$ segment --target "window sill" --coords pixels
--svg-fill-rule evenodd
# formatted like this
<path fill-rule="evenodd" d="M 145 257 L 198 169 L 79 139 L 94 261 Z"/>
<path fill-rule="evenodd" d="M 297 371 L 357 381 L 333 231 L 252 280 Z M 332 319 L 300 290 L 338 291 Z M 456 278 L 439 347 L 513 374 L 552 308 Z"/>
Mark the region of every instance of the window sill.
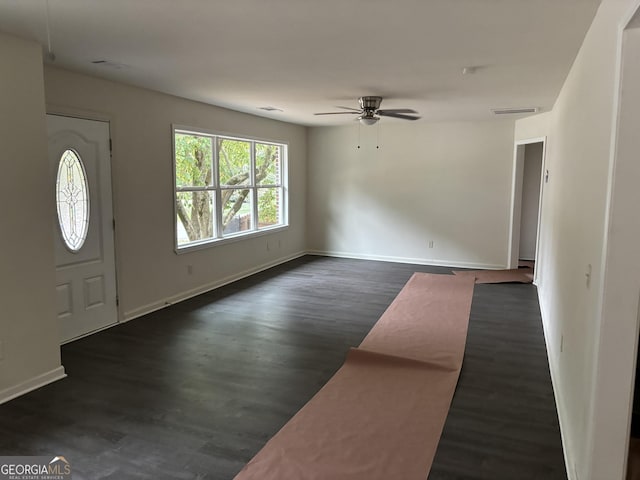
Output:
<path fill-rule="evenodd" d="M 175 247 L 174 250 L 178 255 L 194 251 L 206 249 L 255 238 L 284 231 L 288 229 L 290 225 L 280 225 L 269 228 L 266 228 L 248 233 L 240 234 L 218 239 L 212 239 L 200 242 L 188 244 L 181 247 Z"/>

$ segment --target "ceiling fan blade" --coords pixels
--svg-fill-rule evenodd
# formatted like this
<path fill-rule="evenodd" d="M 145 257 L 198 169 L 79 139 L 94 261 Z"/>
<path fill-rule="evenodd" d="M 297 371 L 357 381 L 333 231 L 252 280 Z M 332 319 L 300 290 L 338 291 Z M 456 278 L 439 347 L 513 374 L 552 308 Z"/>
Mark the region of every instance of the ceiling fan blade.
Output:
<path fill-rule="evenodd" d="M 413 114 L 417 114 L 418 112 L 412 109 L 408 109 L 404 108 L 405 109 L 385 109 L 379 110 L 376 112 L 382 114 L 387 113 L 391 113 L 408 114 L 406 113 Z"/>
<path fill-rule="evenodd" d="M 342 106 L 339 105 L 335 107 L 338 108 L 349 110 L 352 110 L 357 112 L 361 112 L 362 110 L 363 109 L 359 109 L 350 107 Z"/>
<path fill-rule="evenodd" d="M 411 116 L 393 112 L 389 111 L 378 111 L 377 114 L 381 116 L 391 117 L 396 118 L 408 120 L 417 120 L 421 118 L 422 117 L 416 116 Z"/>
<path fill-rule="evenodd" d="M 359 114 L 362 112 L 358 111 L 350 111 L 348 112 L 328 112 L 314 113 L 314 115 L 327 115 L 346 114 Z"/>

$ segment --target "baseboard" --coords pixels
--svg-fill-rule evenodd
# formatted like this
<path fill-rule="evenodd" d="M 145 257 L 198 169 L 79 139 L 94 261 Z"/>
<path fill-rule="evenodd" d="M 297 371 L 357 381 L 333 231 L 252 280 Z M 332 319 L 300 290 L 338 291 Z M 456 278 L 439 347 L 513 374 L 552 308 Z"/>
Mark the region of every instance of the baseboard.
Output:
<path fill-rule="evenodd" d="M 442 260 L 419 258 L 402 257 L 388 256 L 372 255 L 349 252 L 328 251 L 314 250 L 310 250 L 305 253 L 311 255 L 326 256 L 331 257 L 369 260 L 398 263 L 439 266 L 459 268 L 482 269 L 505 269 L 507 265 L 501 264 L 484 264 L 469 262 L 464 262 L 449 260 Z"/>
<path fill-rule="evenodd" d="M 538 296 L 542 320 L 544 336 L 554 396 L 559 422 L 566 471 L 568 480 L 578 480 L 575 468 L 572 468 L 573 462 L 573 453 L 568 444 L 567 438 L 565 434 L 568 430 L 566 427 L 567 417 L 565 403 L 558 387 L 559 383 L 559 375 L 556 357 L 552 353 L 552 339 L 550 333 L 549 318 L 546 312 L 542 292 L 538 288 Z"/>
<path fill-rule="evenodd" d="M 389 262 L 463 268 L 482 269 L 504 269 L 506 265 L 472 263 L 468 262 L 433 260 L 432 259 L 400 257 L 369 255 L 365 255 L 347 252 L 327 251 L 309 250 L 311 251 L 301 251 L 229 276 L 171 296 L 163 298 L 151 303 L 124 312 L 122 322 L 126 322 L 215 289 L 257 273 L 308 254 L 313 255 Z"/>
<path fill-rule="evenodd" d="M 13 399 L 61 379 L 67 377 L 63 365 L 55 369 L 32 378 L 15 386 L 0 391 L 0 405 Z"/>
<path fill-rule="evenodd" d="M 127 322 L 134 319 L 164 308 L 168 307 L 174 304 L 218 288 L 276 266 L 287 262 L 305 255 L 307 252 L 301 251 L 246 270 L 226 277 L 174 295 L 160 299 L 155 302 L 127 311 L 123 312 L 123 322 Z"/>

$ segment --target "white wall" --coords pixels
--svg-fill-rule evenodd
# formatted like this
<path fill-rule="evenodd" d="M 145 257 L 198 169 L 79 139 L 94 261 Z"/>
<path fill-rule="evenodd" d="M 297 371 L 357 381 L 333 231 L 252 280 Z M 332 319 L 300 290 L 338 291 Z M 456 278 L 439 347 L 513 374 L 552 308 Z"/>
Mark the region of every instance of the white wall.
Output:
<path fill-rule="evenodd" d="M 625 461 L 628 426 L 636 361 L 636 348 L 638 336 L 640 281 L 640 216 L 637 209 L 640 204 L 640 163 L 639 159 L 640 141 L 638 130 L 640 121 L 640 27 L 625 32 L 623 80 L 618 123 L 616 147 L 611 179 L 610 202 L 605 251 L 602 318 L 600 328 L 599 351 L 599 366 L 595 382 L 594 419 L 592 427 L 593 442 L 592 449 L 608 460 L 607 462 L 592 462 L 593 478 L 598 478 L 609 473 L 613 467 Z"/>
<path fill-rule="evenodd" d="M 211 106 L 139 88 L 103 80 L 55 68 L 46 68 L 45 85 L 48 111 L 110 119 L 113 144 L 113 158 L 112 162 L 115 216 L 117 221 L 116 236 L 117 271 L 121 316 L 128 319 L 232 280 L 300 254 L 305 248 L 306 156 L 306 128 Z M 171 124 L 195 127 L 289 143 L 290 226 L 286 231 L 178 255 L 174 251 L 174 233 Z M 193 274 L 188 274 L 187 265 L 193 265 Z"/>
<path fill-rule="evenodd" d="M 537 235 L 542 163 L 543 151 L 543 143 L 539 142 L 530 144 L 524 146 L 525 152 L 524 159 L 521 215 L 519 257 L 520 259 L 535 260 Z"/>
<path fill-rule="evenodd" d="M 539 283 L 539 294 L 570 479 L 575 480 L 623 480 L 630 384 L 629 364 L 621 371 L 621 361 L 634 362 L 633 347 L 629 353 L 628 340 L 635 344 L 634 336 L 627 335 L 627 344 L 620 343 L 620 330 L 627 332 L 629 323 L 635 326 L 637 310 L 631 315 L 624 308 L 630 304 L 637 305 L 637 293 L 613 306 L 603 315 L 604 292 L 623 278 L 614 278 L 605 273 L 611 266 L 606 255 L 607 239 L 611 230 L 608 220 L 609 185 L 616 104 L 618 34 L 620 26 L 637 0 L 603 0 L 597 14 L 551 113 L 544 117 L 517 121 L 516 140 L 547 134 L 546 163 L 550 176 L 543 198 L 538 266 L 542 271 L 543 281 Z M 633 209 L 640 203 L 636 188 Z"/>
<path fill-rule="evenodd" d="M 58 327 L 55 311 L 55 288 L 53 242 L 53 227 L 54 199 L 52 181 L 50 177 L 45 132 L 44 98 L 41 47 L 0 33 L 0 136 L 2 172 L 0 176 L 1 233 L 0 238 L 0 349 L 0 402 L 61 377 L 65 373 L 60 364 Z"/>
<path fill-rule="evenodd" d="M 515 128 L 515 138 L 518 140 L 526 140 L 542 138 L 549 132 L 552 113 L 550 112 L 545 112 L 539 114 L 524 118 L 516 121 Z"/>
<path fill-rule="evenodd" d="M 506 265 L 513 147 L 513 121 L 502 121 L 467 123 L 431 123 L 413 124 L 382 120 L 377 126 L 361 128 L 358 141 L 358 126 L 310 128 L 309 139 L 307 246 L 313 252 L 375 259 L 473 267 L 502 268 Z"/>

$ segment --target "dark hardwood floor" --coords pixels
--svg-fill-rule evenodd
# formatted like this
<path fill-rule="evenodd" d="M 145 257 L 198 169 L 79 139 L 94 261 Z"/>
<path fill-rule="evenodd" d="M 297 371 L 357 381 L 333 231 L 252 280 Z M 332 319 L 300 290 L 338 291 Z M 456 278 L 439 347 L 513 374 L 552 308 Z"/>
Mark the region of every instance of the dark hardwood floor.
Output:
<path fill-rule="evenodd" d="M 0 406 L 0 455 L 63 455 L 72 463 L 74 479 L 231 479 L 277 430 L 304 405 L 341 365 L 350 346 L 357 346 L 414 271 L 450 273 L 447 268 L 306 256 L 219 289 L 62 347 L 62 358 L 69 377 Z M 566 479 L 558 424 L 535 288 L 530 284 L 476 285 L 473 302 L 464 365 L 429 480 L 477 479 L 497 480 Z"/>

